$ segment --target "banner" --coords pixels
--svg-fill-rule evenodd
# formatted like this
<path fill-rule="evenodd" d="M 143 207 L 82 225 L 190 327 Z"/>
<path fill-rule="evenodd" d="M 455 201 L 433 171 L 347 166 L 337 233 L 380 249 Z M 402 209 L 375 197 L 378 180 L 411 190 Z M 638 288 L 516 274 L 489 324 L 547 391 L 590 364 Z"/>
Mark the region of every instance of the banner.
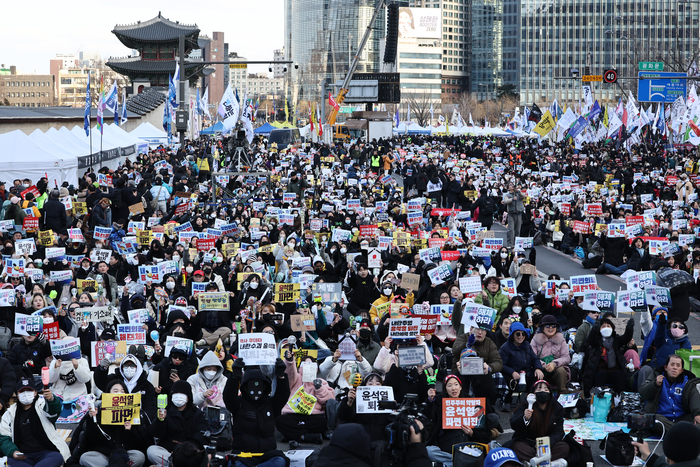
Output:
<path fill-rule="evenodd" d="M 484 425 L 485 409 L 485 398 L 450 398 L 446 397 L 442 399 L 442 429 L 456 429 L 465 426 L 472 428 Z"/>
<path fill-rule="evenodd" d="M 258 365 L 274 365 L 277 358 L 277 349 L 274 336 L 266 333 L 250 333 L 248 334 L 240 334 L 238 338 L 238 354 L 247 366 Z"/>
<path fill-rule="evenodd" d="M 101 419 L 100 420 L 102 425 L 123 425 L 127 420 L 133 425 L 140 425 L 140 417 L 141 393 L 127 394 L 102 393 Z"/>

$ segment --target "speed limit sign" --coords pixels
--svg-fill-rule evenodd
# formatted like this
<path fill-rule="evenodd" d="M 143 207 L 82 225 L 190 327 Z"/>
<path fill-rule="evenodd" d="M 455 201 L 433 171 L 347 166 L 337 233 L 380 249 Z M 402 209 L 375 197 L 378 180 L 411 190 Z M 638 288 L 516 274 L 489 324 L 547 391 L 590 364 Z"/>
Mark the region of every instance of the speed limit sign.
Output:
<path fill-rule="evenodd" d="M 610 70 L 605 70 L 603 74 L 603 81 L 607 83 L 612 84 L 616 82 L 617 80 L 617 72 L 612 69 L 608 69 Z"/>

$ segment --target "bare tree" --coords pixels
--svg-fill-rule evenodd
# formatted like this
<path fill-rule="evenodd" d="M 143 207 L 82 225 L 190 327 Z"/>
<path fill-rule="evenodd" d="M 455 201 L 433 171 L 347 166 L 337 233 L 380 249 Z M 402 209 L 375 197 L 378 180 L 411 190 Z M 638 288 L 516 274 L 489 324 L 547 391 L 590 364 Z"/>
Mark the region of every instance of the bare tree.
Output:
<path fill-rule="evenodd" d="M 406 101 L 410 107 L 411 111 L 411 117 L 416 119 L 417 123 L 422 127 L 425 127 L 430 121 L 430 110 L 432 102 L 429 92 L 422 91 L 424 92 L 413 92 L 404 94 Z"/>

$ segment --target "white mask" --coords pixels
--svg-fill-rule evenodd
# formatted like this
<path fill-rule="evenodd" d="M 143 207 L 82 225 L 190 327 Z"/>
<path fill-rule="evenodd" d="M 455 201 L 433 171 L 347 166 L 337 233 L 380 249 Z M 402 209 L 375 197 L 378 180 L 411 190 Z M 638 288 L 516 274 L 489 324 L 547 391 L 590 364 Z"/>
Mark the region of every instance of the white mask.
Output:
<path fill-rule="evenodd" d="M 512 309 L 514 313 L 518 314 L 522 311 L 522 307 L 518 306 L 513 306 Z"/>
<path fill-rule="evenodd" d="M 250 287 L 253 289 L 257 289 L 259 285 L 260 284 L 256 281 L 257 282 L 250 282 Z"/>
<path fill-rule="evenodd" d="M 506 259 L 508 257 L 508 253 L 504 252 L 502 252 L 501 254 L 500 252 L 500 257 L 504 259 Z"/>
<path fill-rule="evenodd" d="M 43 323 L 46 324 L 50 324 L 54 322 L 54 318 L 52 317 L 43 317 Z"/>
<path fill-rule="evenodd" d="M 135 376 L 136 372 L 136 368 L 134 367 L 128 366 L 130 367 L 123 367 L 122 369 L 122 373 L 126 379 L 130 380 Z"/>
<path fill-rule="evenodd" d="M 203 371 L 205 377 L 209 380 L 211 380 L 215 378 L 218 372 L 215 370 L 207 370 Z"/>
<path fill-rule="evenodd" d="M 386 296 L 390 296 L 392 293 L 392 289 L 390 288 L 384 288 L 383 290 L 383 294 Z"/>
<path fill-rule="evenodd" d="M 175 287 L 175 283 L 173 282 L 167 282 L 166 285 L 167 288 L 171 290 L 173 290 Z"/>
<path fill-rule="evenodd" d="M 601 335 L 605 338 L 607 338 L 611 336 L 613 331 L 612 328 L 608 327 L 604 328 L 603 327 L 600 331 Z"/>
<path fill-rule="evenodd" d="M 29 405 L 32 404 L 35 398 L 35 393 L 31 391 L 22 391 L 19 395 L 19 402 L 25 405 Z"/>
<path fill-rule="evenodd" d="M 172 400 L 173 404 L 177 407 L 182 407 L 187 404 L 188 400 L 188 396 L 184 394 L 177 393 L 172 395 Z"/>
<path fill-rule="evenodd" d="M 180 260 L 180 256 L 178 255 L 173 255 L 172 258 L 173 261 L 178 261 Z"/>
<path fill-rule="evenodd" d="M 193 272 L 193 267 L 189 266 L 191 267 L 186 267 L 186 271 L 189 275 L 190 274 Z"/>
<path fill-rule="evenodd" d="M 347 248 L 341 248 L 340 250 L 341 254 L 346 254 L 347 252 Z"/>

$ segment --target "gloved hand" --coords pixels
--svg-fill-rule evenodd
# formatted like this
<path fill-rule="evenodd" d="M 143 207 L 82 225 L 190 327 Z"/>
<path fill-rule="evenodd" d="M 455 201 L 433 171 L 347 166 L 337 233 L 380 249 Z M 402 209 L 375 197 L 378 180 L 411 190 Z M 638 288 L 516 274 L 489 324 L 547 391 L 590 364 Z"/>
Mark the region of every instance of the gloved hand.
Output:
<path fill-rule="evenodd" d="M 322 384 L 322 380 L 319 378 L 318 378 L 314 380 L 313 384 L 315 389 L 317 390 L 321 388 Z"/>
<path fill-rule="evenodd" d="M 243 370 L 244 366 L 245 368 L 245 364 L 242 358 L 239 358 L 234 361 L 232 368 L 232 376 L 237 379 L 241 379 L 242 378 Z"/>
<path fill-rule="evenodd" d="M 285 375 L 286 366 L 282 359 L 281 358 L 277 358 L 275 365 L 275 375 L 279 378 L 283 378 Z"/>
<path fill-rule="evenodd" d="M 43 345 L 47 343 L 47 339 L 45 334 L 44 333 L 40 333 L 37 337 L 37 340 Z"/>
<path fill-rule="evenodd" d="M 110 362 L 107 358 L 103 358 L 100 362 L 99 365 L 102 369 L 106 369 L 109 367 L 110 363 Z"/>
<path fill-rule="evenodd" d="M 285 350 L 285 359 L 288 361 L 292 361 L 294 357 L 291 351 L 287 350 L 286 352 Z"/>

